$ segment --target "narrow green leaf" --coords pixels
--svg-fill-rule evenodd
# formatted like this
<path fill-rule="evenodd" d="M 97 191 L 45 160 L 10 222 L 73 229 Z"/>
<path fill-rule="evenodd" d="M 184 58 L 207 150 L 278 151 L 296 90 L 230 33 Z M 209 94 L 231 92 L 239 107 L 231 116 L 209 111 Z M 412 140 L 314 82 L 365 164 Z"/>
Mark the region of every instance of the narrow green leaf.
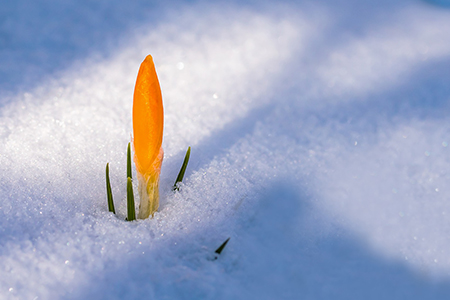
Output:
<path fill-rule="evenodd" d="M 173 191 L 178 190 L 179 190 L 178 186 L 176 185 L 180 182 L 182 182 L 189 160 L 190 156 L 191 147 L 189 146 L 186 153 L 182 166 L 177 177 L 173 187 Z"/>
<path fill-rule="evenodd" d="M 127 179 L 127 221 L 132 221 L 136 219 L 135 214 L 135 207 L 134 196 L 133 191 L 132 180 L 129 176 Z"/>
<path fill-rule="evenodd" d="M 114 213 L 115 215 L 115 210 L 113 201 L 113 197 L 111 187 L 109 173 L 109 163 L 107 163 L 106 168 L 106 183 L 107 197 L 108 207 L 109 211 Z"/>
<path fill-rule="evenodd" d="M 226 241 L 222 243 L 222 245 L 217 248 L 215 252 L 216 253 L 220 255 L 223 250 L 227 244 L 230 239 L 230 237 L 226 240 L 224 240 Z"/>
<path fill-rule="evenodd" d="M 132 174 L 131 157 L 131 143 L 128 143 L 127 152 L 127 177 L 132 178 Z"/>

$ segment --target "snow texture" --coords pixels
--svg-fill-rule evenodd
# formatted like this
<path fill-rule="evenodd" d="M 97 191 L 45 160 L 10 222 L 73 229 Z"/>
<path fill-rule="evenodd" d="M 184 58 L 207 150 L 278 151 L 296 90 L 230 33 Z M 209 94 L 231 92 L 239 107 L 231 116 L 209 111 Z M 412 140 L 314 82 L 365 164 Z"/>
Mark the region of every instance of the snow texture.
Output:
<path fill-rule="evenodd" d="M 93 1 L 19 0 L 3 2 L 0 8 L 0 299 L 450 299 L 450 126 L 448 122 L 450 94 L 450 0 L 360 1 L 356 0 L 208 2 L 188 1 Z M 161 207 L 153 219 L 126 222 L 126 146 L 130 139 L 132 95 L 139 65 L 147 54 L 152 54 L 159 76 L 165 105 L 164 159 L 161 177 Z M 105 163 L 109 162 L 117 216 L 106 211 Z M 170 191 L 188 146 L 192 147 L 191 160 L 179 192 Z M 230 236 L 230 242 L 216 261 L 214 250 Z"/>

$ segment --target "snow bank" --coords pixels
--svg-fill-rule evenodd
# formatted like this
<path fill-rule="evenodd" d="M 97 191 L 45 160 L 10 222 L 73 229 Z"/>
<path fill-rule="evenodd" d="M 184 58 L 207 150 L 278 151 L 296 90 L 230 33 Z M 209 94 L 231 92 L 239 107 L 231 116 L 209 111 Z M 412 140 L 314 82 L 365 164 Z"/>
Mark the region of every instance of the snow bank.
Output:
<path fill-rule="evenodd" d="M 41 49 L 53 51 L 56 62 L 46 69 L 36 72 L 20 63 L 20 55 L 12 55 L 10 86 L 3 83 L 0 135 L 0 229 L 0 295 L 6 299 L 300 299 L 350 299 L 447 298 L 450 292 L 447 286 L 450 269 L 446 193 L 450 127 L 445 123 L 447 111 L 450 43 L 447 32 L 450 12 L 424 2 L 400 1 L 396 4 L 342 1 L 334 3 L 183 4 L 179 8 L 142 6 L 137 2 L 121 15 L 120 8 L 105 4 L 80 6 L 82 18 L 108 8 L 117 16 L 113 29 L 138 10 L 137 21 L 130 21 L 114 40 L 110 32 L 107 41 L 89 47 L 79 44 L 75 64 L 61 64 L 58 49 L 71 56 L 62 46 L 37 42 Z M 125 223 L 125 149 L 131 133 L 131 98 L 139 64 L 149 52 L 154 57 L 163 92 L 166 118 L 164 142 L 165 156 L 161 178 L 161 207 L 154 219 Z M 192 146 L 191 160 L 180 193 L 170 191 L 188 145 Z M 109 161 L 117 217 L 107 212 L 104 176 L 105 163 Z M 20 28 L 2 29 L 9 34 L 17 33 L 16 44 L 4 43 L 3 52 L 13 53 L 27 37 Z M 214 250 L 228 237 L 232 237 L 220 258 L 214 261 Z M 18 62 L 32 78 L 41 77 L 33 86 L 27 78 L 20 80 Z M 86 21 L 96 25 L 94 32 L 108 32 L 108 22 Z M 57 29 L 60 34 L 76 32 L 70 19 L 66 29 Z M 34 19 L 45 24 L 45 16 Z"/>

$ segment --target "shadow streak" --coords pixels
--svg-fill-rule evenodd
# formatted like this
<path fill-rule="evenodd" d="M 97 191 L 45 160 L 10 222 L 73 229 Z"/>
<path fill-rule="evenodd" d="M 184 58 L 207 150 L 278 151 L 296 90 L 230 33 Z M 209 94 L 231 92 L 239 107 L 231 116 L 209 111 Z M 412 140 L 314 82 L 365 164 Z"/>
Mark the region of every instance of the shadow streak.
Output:
<path fill-rule="evenodd" d="M 374 299 L 447 299 L 450 295 L 450 287 L 447 282 L 436 282 L 412 270 L 404 263 L 387 259 L 375 253 L 359 238 L 336 226 L 329 229 L 326 219 L 314 205 L 314 199 L 301 187 L 294 187 L 284 181 L 271 183 L 264 194 L 255 199 L 251 210 L 241 211 L 231 220 L 217 225 L 226 237 L 229 232 L 228 222 L 237 222 L 239 229 L 232 233 L 230 242 L 218 260 L 211 260 L 217 241 L 217 231 L 206 226 L 183 239 L 173 239 L 168 245 L 178 240 L 179 248 L 172 246 L 165 250 L 170 252 L 171 256 L 165 257 L 173 262 L 158 262 L 158 257 L 148 257 L 162 249 L 153 249 L 148 256 L 132 255 L 118 266 L 106 266 L 101 274 L 92 275 L 91 281 L 95 283 L 65 295 L 63 299 L 132 299 L 138 296 L 147 295 L 149 299 Z"/>
<path fill-rule="evenodd" d="M 19 0 L 17 1 L 4 1 L 0 7 L 0 107 L 7 103 L 9 97 L 20 92 L 28 92 L 39 86 L 47 80 L 58 77 L 61 72 L 70 68 L 78 68 L 83 59 L 94 57 L 99 60 L 107 58 L 128 41 L 133 32 L 144 24 L 149 28 L 155 27 L 167 17 L 167 13 L 178 2 L 170 0 L 162 2 L 153 0 L 117 1 L 91 1 L 85 0 L 77 1 Z"/>

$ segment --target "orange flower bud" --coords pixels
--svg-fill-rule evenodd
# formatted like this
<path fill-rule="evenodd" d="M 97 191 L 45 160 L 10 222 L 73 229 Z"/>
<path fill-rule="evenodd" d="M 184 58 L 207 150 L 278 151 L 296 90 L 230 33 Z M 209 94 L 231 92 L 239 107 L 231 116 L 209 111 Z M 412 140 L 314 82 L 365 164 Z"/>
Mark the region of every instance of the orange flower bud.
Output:
<path fill-rule="evenodd" d="M 159 178 L 163 156 L 163 151 L 162 146 L 164 117 L 161 90 L 152 57 L 149 54 L 142 63 L 139 70 L 135 87 L 133 105 L 133 146 L 135 154 L 134 159 L 136 167 L 139 187 L 140 204 L 138 217 L 144 219 L 155 213 L 159 206 Z"/>

